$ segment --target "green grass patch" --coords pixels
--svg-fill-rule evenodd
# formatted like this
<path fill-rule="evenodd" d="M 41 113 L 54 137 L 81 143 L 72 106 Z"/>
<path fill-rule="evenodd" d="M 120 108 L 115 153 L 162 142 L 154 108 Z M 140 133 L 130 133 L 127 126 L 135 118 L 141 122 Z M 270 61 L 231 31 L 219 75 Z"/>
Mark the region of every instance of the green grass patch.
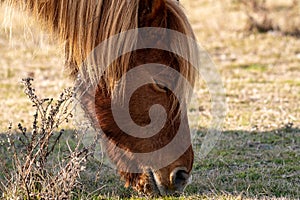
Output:
<path fill-rule="evenodd" d="M 240 65 L 239 68 L 249 71 L 262 72 L 264 72 L 268 70 L 268 67 L 266 65 L 254 63 L 255 64 L 250 64 Z"/>

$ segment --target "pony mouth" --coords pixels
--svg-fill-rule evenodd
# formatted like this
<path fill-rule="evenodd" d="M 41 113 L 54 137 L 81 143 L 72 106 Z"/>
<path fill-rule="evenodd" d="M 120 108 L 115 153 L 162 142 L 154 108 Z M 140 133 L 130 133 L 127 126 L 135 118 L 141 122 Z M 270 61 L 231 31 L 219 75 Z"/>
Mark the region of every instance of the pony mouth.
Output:
<path fill-rule="evenodd" d="M 160 191 L 156 182 L 155 176 L 152 170 L 149 170 L 148 173 L 149 179 L 149 183 L 151 187 L 152 191 L 152 194 L 155 195 L 161 195 Z"/>
<path fill-rule="evenodd" d="M 161 187 L 157 181 L 157 180 L 153 171 L 152 170 L 148 170 L 148 179 L 151 189 L 151 190 L 150 194 L 154 196 L 160 196 L 164 195 L 164 192 L 161 191 Z"/>
<path fill-rule="evenodd" d="M 162 196 L 172 195 L 172 196 L 176 197 L 180 196 L 181 192 L 179 191 L 173 191 L 167 190 L 162 184 L 161 185 L 159 180 L 155 174 L 156 173 L 151 170 L 149 170 L 148 173 L 148 178 L 149 184 L 151 188 L 151 191 L 149 192 L 144 192 L 151 196 L 157 197 Z"/>
<path fill-rule="evenodd" d="M 149 182 L 144 185 L 144 194 L 155 197 L 162 196 L 173 195 L 171 196 L 177 197 L 181 195 L 181 194 L 189 183 L 191 182 L 192 176 L 191 176 L 188 174 L 189 177 L 184 179 L 185 181 L 180 184 L 181 183 L 176 183 L 176 181 L 171 181 L 173 182 L 169 189 L 161 183 L 159 178 L 155 171 L 148 169 L 147 172 L 147 182 Z M 177 172 L 183 171 L 182 170 L 183 169 L 176 171 Z M 181 180 L 180 177 L 179 175 L 179 180 Z M 184 168 L 185 169 L 184 171 L 188 171 Z"/>

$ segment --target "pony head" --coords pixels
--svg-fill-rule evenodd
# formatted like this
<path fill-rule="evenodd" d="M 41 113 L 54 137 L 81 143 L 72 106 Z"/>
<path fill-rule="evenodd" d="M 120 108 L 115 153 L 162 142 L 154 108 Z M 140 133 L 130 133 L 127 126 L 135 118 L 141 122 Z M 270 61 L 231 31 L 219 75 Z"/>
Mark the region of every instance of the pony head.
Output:
<path fill-rule="evenodd" d="M 177 1 L 171 0 L 146 0 L 144 1 L 136 1 L 136 10 L 131 12 L 137 12 L 136 25 L 136 37 L 125 35 L 123 41 L 108 45 L 100 53 L 96 50 L 92 54 L 91 62 L 100 62 L 87 64 L 87 70 L 83 70 L 95 85 L 93 92 L 83 99 L 83 104 L 88 105 L 86 109 L 90 116 L 94 120 L 93 124 L 102 130 L 102 138 L 105 142 L 107 155 L 115 165 L 120 175 L 125 181 L 125 186 L 132 186 L 135 190 L 148 195 L 169 195 L 183 191 L 189 181 L 194 157 L 191 142 L 190 132 L 187 117 L 186 100 L 188 95 L 187 88 L 181 78 L 185 79 L 192 88 L 195 77 L 195 73 L 190 63 L 178 55 L 167 50 L 180 40 L 167 31 L 172 30 L 194 38 L 192 30 Z M 119 51 L 126 45 L 141 46 L 146 48 L 136 48 L 132 51 L 123 53 L 120 57 L 108 55 L 102 56 L 104 54 L 112 54 L 108 51 Z M 104 71 L 101 67 L 108 57 L 116 57 Z M 93 96 L 94 102 L 90 103 L 90 96 Z M 95 77 L 95 71 L 102 76 Z M 191 50 L 188 46 L 181 49 Z M 178 44 L 184 46 L 188 44 Z"/>

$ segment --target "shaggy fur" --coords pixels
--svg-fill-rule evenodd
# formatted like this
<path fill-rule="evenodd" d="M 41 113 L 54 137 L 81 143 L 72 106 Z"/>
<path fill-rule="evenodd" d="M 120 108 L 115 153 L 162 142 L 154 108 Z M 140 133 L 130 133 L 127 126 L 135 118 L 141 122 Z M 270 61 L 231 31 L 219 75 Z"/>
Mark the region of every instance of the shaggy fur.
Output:
<path fill-rule="evenodd" d="M 111 95 L 117 81 L 131 69 L 142 64 L 151 63 L 158 63 L 171 66 L 190 82 L 193 87 L 196 74 L 189 61 L 171 53 L 156 49 L 152 50 L 147 49 L 134 51 L 123 55 L 112 63 L 109 67 L 90 64 L 83 66 L 82 64 L 98 44 L 114 35 L 136 28 L 147 27 L 158 27 L 172 29 L 194 38 L 193 32 L 187 19 L 179 5 L 178 1 L 172 0 L 21 0 L 1 0 L 27 12 L 42 24 L 45 29 L 51 32 L 54 37 L 65 43 L 66 65 L 74 78 L 79 73 L 87 75 L 89 83 L 94 83 L 97 87 L 95 95 L 92 91 L 87 91 L 81 103 L 86 106 L 86 111 L 96 127 L 100 126 L 108 140 L 107 149 L 108 155 L 118 168 L 127 164 L 122 162 L 122 157 L 134 160 L 133 152 L 149 152 L 161 148 L 170 142 L 177 132 L 180 122 L 187 124 L 186 111 L 180 110 L 178 101 L 170 91 L 162 92 L 156 89 L 151 85 L 147 85 L 137 91 L 131 99 L 130 112 L 133 121 L 141 127 L 151 123 L 148 112 L 154 102 L 165 107 L 167 114 L 167 121 L 163 129 L 156 135 L 148 139 L 130 137 L 116 126 L 111 109 Z M 182 140 L 188 142 L 189 147 L 183 155 L 178 155 L 178 159 L 165 168 L 153 172 L 145 166 L 140 166 L 145 172 L 138 174 L 119 171 L 121 176 L 126 180 L 126 186 L 132 185 L 136 190 L 148 194 L 170 194 L 176 190 L 174 181 L 170 178 L 175 169 L 184 167 L 186 172 L 179 171 L 180 181 L 190 173 L 193 162 L 193 152 L 190 142 L 189 128 Z M 147 42 L 146 38 L 131 38 L 125 38 L 119 46 L 108 48 L 104 55 L 97 55 L 98 62 L 103 63 L 109 57 L 112 52 L 122 48 L 122 45 L 134 46 L 139 42 Z M 178 43 L 183 46 L 178 49 L 191 54 L 193 48 L 183 41 L 178 41 L 174 38 L 167 38 L 169 42 L 160 44 L 172 48 Z M 118 155 L 115 150 L 116 146 L 127 151 L 127 155 Z M 180 119 L 180 112 L 184 112 L 185 119 Z M 162 38 L 156 38 L 158 44 Z M 182 87 L 182 83 L 178 82 L 178 86 Z M 89 100 L 95 98 L 95 103 Z M 181 91 L 185 92 L 184 87 Z"/>
<path fill-rule="evenodd" d="M 132 29 L 143 27 L 159 27 L 172 29 L 194 38 L 193 32 L 187 19 L 177 1 L 173 0 L 161 0 L 154 4 L 151 0 L 21 0 L 4 0 L 2 1 L 27 12 L 32 16 L 48 31 L 49 31 L 62 42 L 67 44 L 65 45 L 66 67 L 70 69 L 71 76 L 75 76 L 80 69 L 81 65 L 98 44 L 116 34 Z M 115 82 L 120 79 L 120 76 L 126 73 L 130 66 L 130 57 L 132 57 L 132 52 L 124 55 L 110 66 L 108 71 L 106 71 L 106 80 L 109 84 L 112 90 Z M 179 72 L 193 85 L 195 74 L 187 62 L 181 61 Z M 91 65 L 88 69 L 90 78 L 92 82 L 98 83 L 102 77 L 97 76 L 101 70 L 98 66 Z M 138 42 L 138 38 L 127 38 L 122 45 L 134 46 Z M 110 51 L 114 51 L 116 49 L 108 49 L 104 58 L 109 56 Z"/>

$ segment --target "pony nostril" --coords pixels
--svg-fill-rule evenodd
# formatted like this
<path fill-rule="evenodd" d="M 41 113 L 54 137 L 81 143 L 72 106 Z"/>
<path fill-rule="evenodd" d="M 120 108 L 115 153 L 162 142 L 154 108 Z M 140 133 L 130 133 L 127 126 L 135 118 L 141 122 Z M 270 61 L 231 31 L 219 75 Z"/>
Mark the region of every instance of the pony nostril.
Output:
<path fill-rule="evenodd" d="M 171 177 L 172 179 L 172 185 L 173 185 L 175 190 L 180 191 L 182 191 L 188 182 L 189 178 L 189 173 L 185 170 L 180 170 L 182 169 L 175 171 L 175 173 L 172 173 Z"/>
<path fill-rule="evenodd" d="M 186 183 L 189 177 L 189 174 L 183 170 L 179 170 L 176 174 L 174 182 L 176 183 L 174 184 L 177 184 Z"/>

